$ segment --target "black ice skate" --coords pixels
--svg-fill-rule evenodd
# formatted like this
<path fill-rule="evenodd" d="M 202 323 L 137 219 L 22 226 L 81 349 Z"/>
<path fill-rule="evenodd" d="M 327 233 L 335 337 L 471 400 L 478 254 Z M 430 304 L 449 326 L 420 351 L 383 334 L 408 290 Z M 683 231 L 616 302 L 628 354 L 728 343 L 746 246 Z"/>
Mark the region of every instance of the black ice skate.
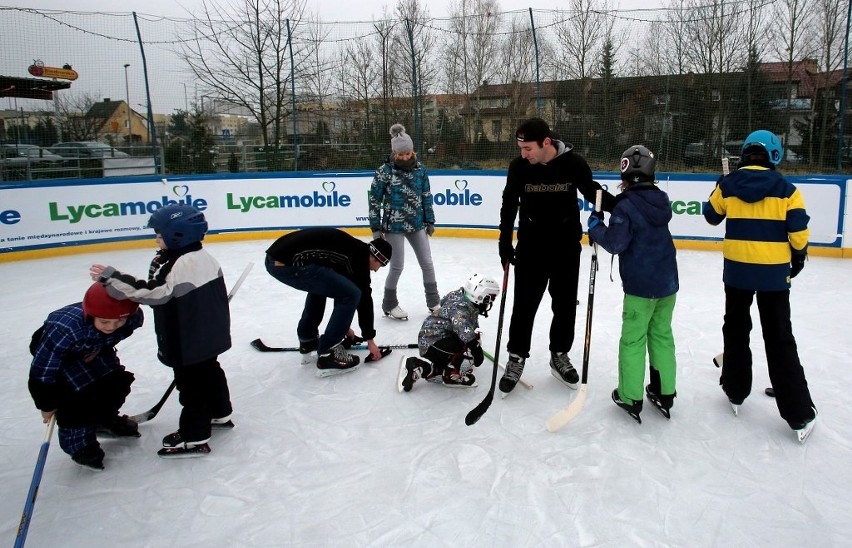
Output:
<path fill-rule="evenodd" d="M 354 371 L 360 363 L 360 358 L 356 356 L 348 354 L 342 344 L 337 344 L 328 351 L 319 356 L 317 362 L 317 371 L 316 375 L 319 377 L 325 377 L 344 373 Z"/>
<path fill-rule="evenodd" d="M 72 456 L 72 460 L 82 466 L 93 470 L 100 471 L 104 470 L 104 466 L 103 462 L 105 454 L 98 443 L 88 445 L 73 455 Z"/>
<path fill-rule="evenodd" d="M 580 379 L 579 375 L 573 366 L 566 352 L 551 352 L 550 366 L 552 375 L 570 388 L 576 389 Z"/>
<path fill-rule="evenodd" d="M 525 359 L 515 354 L 510 353 L 508 361 L 503 375 L 499 382 L 499 389 L 504 395 L 510 393 L 515 387 L 519 381 L 524 369 Z"/>
<path fill-rule="evenodd" d="M 138 424 L 132 419 L 126 415 L 116 415 L 108 420 L 99 425 L 97 429 L 96 434 L 100 436 L 111 437 L 128 437 L 139 438 L 141 435 L 138 430 Z"/>
<path fill-rule="evenodd" d="M 158 456 L 165 458 L 187 458 L 204 456 L 212 451 L 208 444 L 209 438 L 203 440 L 191 441 L 184 440 L 179 430 L 164 437 L 162 443 L 164 447 L 157 452 Z"/>
<path fill-rule="evenodd" d="M 646 397 L 654 406 L 666 419 L 671 419 L 670 410 L 673 405 L 673 400 L 676 395 L 660 395 L 655 393 L 652 389 L 650 384 L 646 386 Z"/>
<path fill-rule="evenodd" d="M 642 401 L 635 402 L 631 404 L 621 401 L 617 388 L 612 391 L 612 399 L 615 404 L 626 412 L 635 420 L 640 424 L 642 423 L 640 415 L 642 408 Z"/>

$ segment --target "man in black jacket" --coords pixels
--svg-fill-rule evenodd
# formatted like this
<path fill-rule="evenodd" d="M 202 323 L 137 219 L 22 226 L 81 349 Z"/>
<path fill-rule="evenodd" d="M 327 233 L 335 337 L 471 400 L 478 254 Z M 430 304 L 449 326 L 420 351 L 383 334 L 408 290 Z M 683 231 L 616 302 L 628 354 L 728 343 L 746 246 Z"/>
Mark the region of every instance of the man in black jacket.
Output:
<path fill-rule="evenodd" d="M 509 165 L 500 216 L 499 255 L 504 268 L 510 263 L 515 265 L 514 303 L 510 324 L 508 344 L 509 360 L 499 386 L 503 393 L 509 393 L 519 380 L 529 354 L 534 319 L 546 287 L 551 295 L 553 316 L 549 335 L 551 356 L 550 365 L 553 376 L 574 389 L 580 379 L 567 354 L 573 345 L 582 232 L 577 191 L 594 203 L 596 190 L 603 190 L 602 208 L 610 212 L 614 197 L 592 179 L 592 172 L 584 158 L 572 151 L 572 146 L 559 140 L 543 119 L 532 118 L 523 122 L 515 132 L 520 154 Z M 516 249 L 512 244 L 516 215 L 519 219 Z"/>
<path fill-rule="evenodd" d="M 366 243 L 340 230 L 333 228 L 309 228 L 290 233 L 276 240 L 267 250 L 266 269 L 275 278 L 285 284 L 307 293 L 304 309 L 296 331 L 300 342 L 300 351 L 304 355 L 316 350 L 318 354 L 317 366 L 319 377 L 355 369 L 359 362 L 359 357 L 348 354 L 342 343 L 350 331 L 350 325 L 357 310 L 361 335 L 366 341 L 373 359 L 381 359 L 381 352 L 375 343 L 374 314 L 369 275 L 390 262 L 393 247 L 381 238 Z M 319 324 L 323 318 L 327 297 L 334 300 L 334 308 L 323 335 L 319 335 Z"/>

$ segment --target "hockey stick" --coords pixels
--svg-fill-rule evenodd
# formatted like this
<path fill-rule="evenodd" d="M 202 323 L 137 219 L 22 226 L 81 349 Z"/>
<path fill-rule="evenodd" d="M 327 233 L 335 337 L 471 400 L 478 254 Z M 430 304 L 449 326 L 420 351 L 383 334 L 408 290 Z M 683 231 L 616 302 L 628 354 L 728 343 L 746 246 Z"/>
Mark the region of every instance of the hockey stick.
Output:
<path fill-rule="evenodd" d="M 250 345 L 257 350 L 261 352 L 284 352 L 299 351 L 299 347 L 273 347 L 267 345 L 259 338 L 251 341 Z M 379 349 L 414 349 L 418 348 L 418 343 L 411 343 L 409 344 L 401 344 L 379 345 Z M 365 344 L 355 344 L 348 348 L 351 350 L 364 350 L 369 347 Z"/>
<path fill-rule="evenodd" d="M 493 368 L 490 388 L 485 398 L 473 409 L 465 416 L 465 424 L 469 426 L 477 422 L 487 410 L 490 406 L 493 400 L 497 381 L 498 361 L 501 342 L 502 329 L 505 312 L 506 294 L 508 285 L 509 269 L 509 260 L 504 266 L 501 301 L 499 313 L 495 351 L 493 359 Z"/>
<path fill-rule="evenodd" d="M 159 412 L 168 399 L 170 395 L 176 386 L 175 380 L 173 380 L 159 401 L 149 410 L 137 415 L 129 417 L 138 424 L 149 421 L 155 417 Z M 230 302 L 248 275 L 254 265 L 254 262 L 249 262 L 240 276 L 228 294 L 228 302 Z"/>
<path fill-rule="evenodd" d="M 56 421 L 56 415 L 52 415 L 47 424 L 43 441 L 40 449 L 32 479 L 14 544 L 15 548 L 22 548 L 24 545 L 32 515 L 45 465 L 49 447 Z"/>
<path fill-rule="evenodd" d="M 587 311 L 581 383 L 576 397 L 570 404 L 557 412 L 547 420 L 546 427 L 549 432 L 555 432 L 572 420 L 581 412 L 585 402 L 587 390 L 587 380 L 589 359 L 594 297 L 596 273 L 598 268 L 597 251 L 597 244 L 592 242 L 592 250 Z M 601 211 L 602 192 L 598 190 L 596 196 L 595 211 Z"/>
<path fill-rule="evenodd" d="M 519 379 L 519 383 L 523 385 L 526 389 L 532 389 L 534 385 L 522 379 Z M 495 361 L 493 356 L 489 353 L 487 351 L 483 351 L 483 356 L 493 363 Z M 505 365 L 499 362 L 498 366 L 501 370 L 505 370 Z"/>

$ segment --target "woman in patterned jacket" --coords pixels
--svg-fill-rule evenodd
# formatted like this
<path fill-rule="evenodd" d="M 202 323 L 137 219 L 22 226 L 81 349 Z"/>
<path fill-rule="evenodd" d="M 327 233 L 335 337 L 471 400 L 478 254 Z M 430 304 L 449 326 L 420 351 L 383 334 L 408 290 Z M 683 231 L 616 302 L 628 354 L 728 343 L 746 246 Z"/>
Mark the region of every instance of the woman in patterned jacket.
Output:
<path fill-rule="evenodd" d="M 393 251 L 383 297 L 382 310 L 386 315 L 399 320 L 408 320 L 408 313 L 400 307 L 397 295 L 397 286 L 404 267 L 404 240 L 408 241 L 414 251 L 422 272 L 427 307 L 431 313 L 438 307 L 440 299 L 430 247 L 429 238 L 434 232 L 435 219 L 429 181 L 426 169 L 417 159 L 412 140 L 401 124 L 395 124 L 390 128 L 392 153 L 381 167 L 376 171 L 371 187 L 369 201 L 369 217 L 374 239 L 384 238 L 392 245 Z"/>

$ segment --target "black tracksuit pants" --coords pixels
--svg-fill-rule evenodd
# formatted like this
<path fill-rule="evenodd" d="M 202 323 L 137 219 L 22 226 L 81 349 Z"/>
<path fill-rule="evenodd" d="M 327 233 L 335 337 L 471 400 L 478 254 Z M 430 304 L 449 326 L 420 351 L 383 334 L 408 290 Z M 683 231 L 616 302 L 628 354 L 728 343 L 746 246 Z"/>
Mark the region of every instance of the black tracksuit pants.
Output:
<path fill-rule="evenodd" d="M 529 357 L 534 319 L 546 289 L 551 298 L 552 319 L 549 334 L 549 351 L 554 352 L 568 352 L 573 346 L 577 304 L 577 296 L 581 242 L 569 243 L 562 248 L 552 245 L 557 242 L 545 240 L 548 246 L 539 248 L 526 245 L 522 242 L 518 242 L 514 272 L 514 302 L 511 317 L 507 350 L 524 358 Z"/>
<path fill-rule="evenodd" d="M 813 405 L 803 369 L 799 360 L 795 338 L 792 332 L 789 290 L 779 291 L 756 291 L 739 289 L 726 285 L 725 290 L 726 295 L 725 312 L 723 327 L 724 357 L 720 384 L 731 401 L 740 402 L 750 394 L 752 382 L 752 354 L 749 346 L 752 327 L 750 308 L 756 295 L 767 360 L 769 378 L 775 393 L 776 404 L 782 418 L 795 428 L 814 417 Z"/>

